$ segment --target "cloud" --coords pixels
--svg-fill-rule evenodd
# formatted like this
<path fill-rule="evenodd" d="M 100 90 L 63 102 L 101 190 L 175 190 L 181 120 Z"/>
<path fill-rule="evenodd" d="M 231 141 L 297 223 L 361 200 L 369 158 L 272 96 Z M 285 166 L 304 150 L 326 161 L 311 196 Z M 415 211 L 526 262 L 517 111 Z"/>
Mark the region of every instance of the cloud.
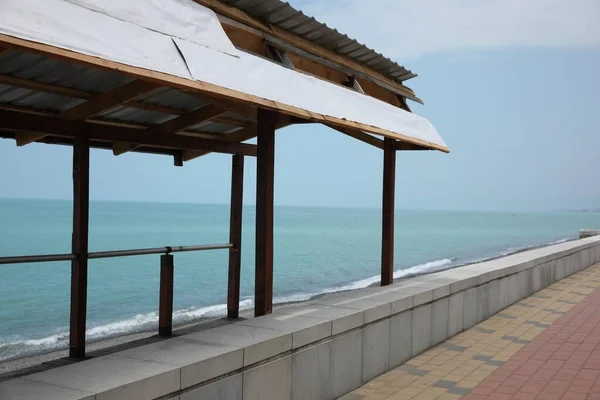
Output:
<path fill-rule="evenodd" d="M 463 50 L 532 46 L 567 48 L 591 47 L 600 46 L 600 0 L 405 0 L 296 0 L 292 3 L 304 12 L 390 57 L 401 61 L 420 57 L 427 54 L 448 53 Z"/>

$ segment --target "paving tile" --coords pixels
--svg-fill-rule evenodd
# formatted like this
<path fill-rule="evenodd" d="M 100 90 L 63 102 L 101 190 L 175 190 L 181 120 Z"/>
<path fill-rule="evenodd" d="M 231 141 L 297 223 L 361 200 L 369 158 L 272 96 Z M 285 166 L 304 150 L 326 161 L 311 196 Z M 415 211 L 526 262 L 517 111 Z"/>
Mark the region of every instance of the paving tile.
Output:
<path fill-rule="evenodd" d="M 532 296 L 512 305 L 475 326 L 428 350 L 353 392 L 362 400 L 377 399 L 384 395 L 387 400 L 449 399 L 482 400 L 575 399 L 600 392 L 600 306 L 600 264 L 552 285 Z M 590 276 L 597 277 L 595 285 L 584 291 L 582 287 L 584 282 L 590 283 Z"/>

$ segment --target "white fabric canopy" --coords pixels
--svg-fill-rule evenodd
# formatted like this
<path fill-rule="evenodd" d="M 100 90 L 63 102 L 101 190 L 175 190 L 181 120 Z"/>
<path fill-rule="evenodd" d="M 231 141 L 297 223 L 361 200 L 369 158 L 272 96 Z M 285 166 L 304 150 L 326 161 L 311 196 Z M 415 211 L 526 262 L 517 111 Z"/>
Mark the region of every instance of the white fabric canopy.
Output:
<path fill-rule="evenodd" d="M 372 126 L 446 147 L 444 142 L 431 123 L 426 119 L 371 97 L 314 77 L 288 69 L 271 61 L 237 50 L 225 34 L 216 15 L 209 9 L 189 0 L 1 0 L 0 5 L 0 32 L 6 34 L 71 50 L 134 66 L 166 73 L 192 80 L 198 80 L 320 114 Z"/>

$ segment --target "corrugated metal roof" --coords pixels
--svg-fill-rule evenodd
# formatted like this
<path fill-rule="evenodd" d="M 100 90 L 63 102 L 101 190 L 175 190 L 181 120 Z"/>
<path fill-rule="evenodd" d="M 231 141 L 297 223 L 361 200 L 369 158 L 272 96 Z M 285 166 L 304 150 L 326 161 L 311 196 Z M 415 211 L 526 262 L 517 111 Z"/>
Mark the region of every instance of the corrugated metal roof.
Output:
<path fill-rule="evenodd" d="M 368 67 L 373 69 L 398 82 L 404 81 L 417 76 L 402 66 L 370 48 L 307 15 L 293 7 L 289 3 L 278 0 L 219 0 L 223 2 L 242 10 L 248 14 L 264 22 L 278 27 L 311 41 L 336 53 L 350 58 Z"/>

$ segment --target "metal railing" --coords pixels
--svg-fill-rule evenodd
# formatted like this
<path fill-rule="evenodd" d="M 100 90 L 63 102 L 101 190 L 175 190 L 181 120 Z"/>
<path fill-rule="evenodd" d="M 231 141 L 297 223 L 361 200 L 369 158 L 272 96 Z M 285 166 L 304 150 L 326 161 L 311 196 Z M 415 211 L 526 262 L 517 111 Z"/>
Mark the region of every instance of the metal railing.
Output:
<path fill-rule="evenodd" d="M 230 243 L 224 244 L 195 245 L 189 246 L 168 246 L 152 248 L 145 248 L 107 251 L 89 252 L 86 259 L 98 259 L 135 256 L 160 254 L 160 284 L 159 307 L 159 335 L 164 337 L 171 336 L 172 332 L 173 294 L 174 261 L 172 253 L 228 249 L 234 249 L 234 245 Z M 19 256 L 0 257 L 0 265 L 48 262 L 73 261 L 77 259 L 76 254 L 48 254 L 44 255 Z"/>
<path fill-rule="evenodd" d="M 88 259 L 97 259 L 119 257 L 135 256 L 157 254 L 167 254 L 179 252 L 203 251 L 210 250 L 227 249 L 234 248 L 233 244 L 228 243 L 224 244 L 199 245 L 185 246 L 168 246 L 152 248 L 128 249 L 124 250 L 88 252 Z M 0 257 L 0 265 L 45 262 L 71 261 L 75 259 L 77 255 L 71 254 L 50 254 L 46 255 L 16 256 L 4 257 Z"/>

